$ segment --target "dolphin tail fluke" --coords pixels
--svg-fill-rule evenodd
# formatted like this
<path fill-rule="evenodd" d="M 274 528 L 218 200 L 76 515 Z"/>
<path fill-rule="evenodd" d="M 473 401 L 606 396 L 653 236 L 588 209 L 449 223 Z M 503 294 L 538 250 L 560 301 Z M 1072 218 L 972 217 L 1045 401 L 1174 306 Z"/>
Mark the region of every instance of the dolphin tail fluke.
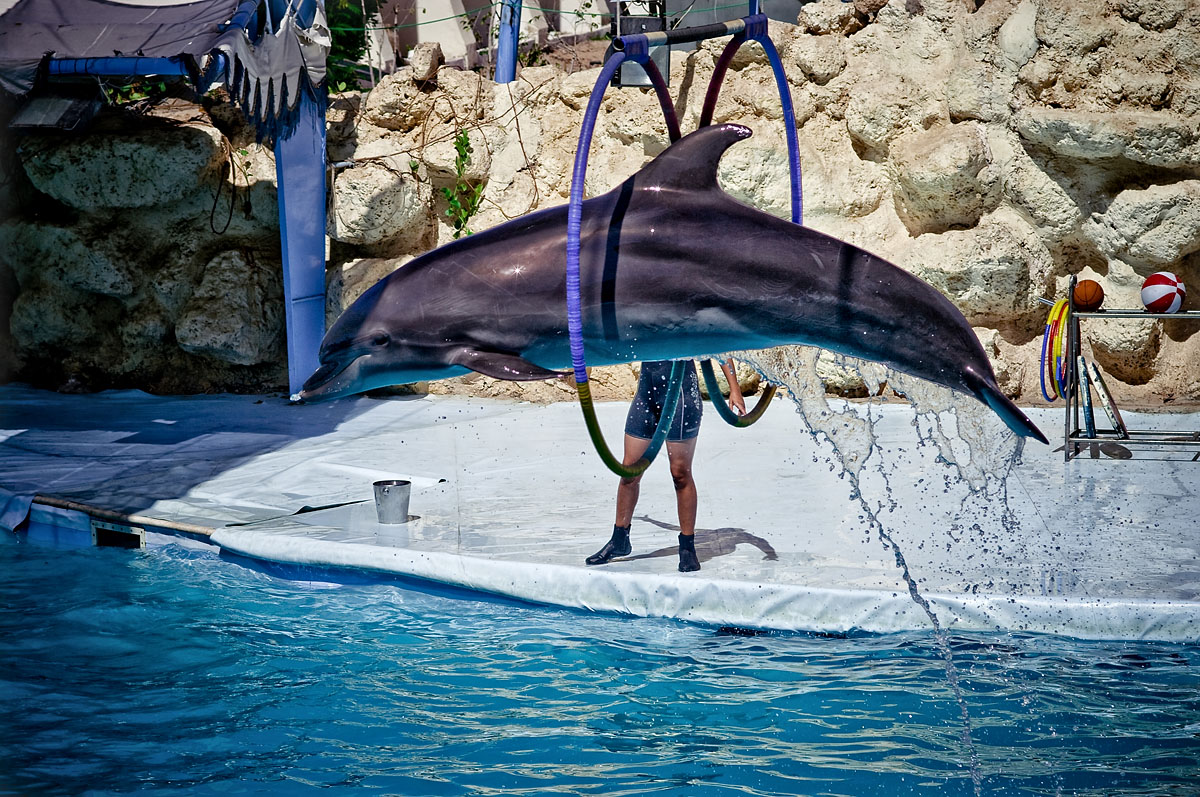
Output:
<path fill-rule="evenodd" d="M 985 383 L 977 392 L 978 397 L 994 411 L 1014 433 L 1037 440 L 1044 444 L 1048 444 L 1048 440 L 1040 430 L 1011 399 L 1006 396 L 994 385 Z"/>

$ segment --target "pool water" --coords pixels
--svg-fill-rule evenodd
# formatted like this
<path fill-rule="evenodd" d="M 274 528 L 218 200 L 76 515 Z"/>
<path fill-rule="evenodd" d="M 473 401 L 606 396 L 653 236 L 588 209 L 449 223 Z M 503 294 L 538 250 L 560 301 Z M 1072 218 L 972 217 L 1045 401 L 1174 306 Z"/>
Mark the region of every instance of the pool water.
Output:
<path fill-rule="evenodd" d="M 0 538 L 0 794 L 99 794 L 141 792 L 160 794 L 642 795 L 647 794 L 844 795 L 975 794 L 961 714 L 932 634 L 835 637 L 796 634 L 747 636 L 665 620 L 622 618 L 499 601 L 407 583 L 307 574 L 274 572 L 175 543 L 138 551 L 47 548 Z M 949 635 L 967 711 L 982 794 L 1161 795 L 1200 794 L 1200 646 L 1156 643 L 1101 643 L 1022 635 Z"/>

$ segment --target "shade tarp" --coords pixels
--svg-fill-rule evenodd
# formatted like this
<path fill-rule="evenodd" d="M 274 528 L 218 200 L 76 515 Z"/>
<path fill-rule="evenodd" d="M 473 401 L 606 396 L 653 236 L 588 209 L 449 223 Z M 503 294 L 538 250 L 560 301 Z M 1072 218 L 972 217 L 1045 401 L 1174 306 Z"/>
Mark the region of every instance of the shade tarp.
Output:
<path fill-rule="evenodd" d="M 199 58 L 213 50 L 222 34 L 218 26 L 231 19 L 239 0 L 202 0 L 190 2 L 173 0 L 16 0 L 0 17 L 0 88 L 22 97 L 33 88 L 38 66 L 44 58 L 108 58 L 116 56 L 185 57 L 195 66 Z M 7 5 L 0 0 L 0 9 Z"/>
<path fill-rule="evenodd" d="M 216 46 L 227 57 L 226 82 L 235 100 L 255 127 L 259 141 L 288 137 L 298 122 L 297 108 L 302 93 L 307 93 L 323 108 L 324 91 L 316 91 L 325 81 L 325 61 L 330 45 L 330 37 L 323 9 L 318 4 L 310 24 L 306 26 L 296 6 L 292 4 L 278 23 L 274 33 L 267 33 L 254 43 L 244 30 L 231 30 Z"/>
<path fill-rule="evenodd" d="M 281 3 L 274 25 L 254 41 L 245 29 L 226 27 L 241 3 L 237 0 L 0 0 L 0 89 L 21 98 L 33 91 L 40 65 L 47 59 L 106 59 L 116 57 L 180 58 L 195 82 L 217 52 L 227 58 L 224 79 L 236 101 L 257 128 L 260 140 L 285 136 L 294 125 L 295 110 L 302 92 L 319 95 L 325 78 L 325 60 L 331 40 L 320 3 Z"/>

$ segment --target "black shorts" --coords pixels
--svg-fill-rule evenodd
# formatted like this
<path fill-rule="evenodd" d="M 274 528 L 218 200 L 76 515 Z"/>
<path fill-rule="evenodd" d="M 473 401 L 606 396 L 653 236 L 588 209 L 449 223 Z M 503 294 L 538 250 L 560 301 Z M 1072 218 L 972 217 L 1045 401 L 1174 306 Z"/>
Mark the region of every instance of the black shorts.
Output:
<path fill-rule="evenodd" d="M 652 361 L 642 363 L 641 373 L 636 394 L 628 413 L 625 429 L 627 435 L 642 439 L 651 439 L 660 419 L 673 365 L 673 361 Z M 702 416 L 702 400 L 694 361 L 684 361 L 685 370 L 681 388 L 682 392 L 667 435 L 667 441 L 676 442 L 693 439 L 698 435 Z"/>

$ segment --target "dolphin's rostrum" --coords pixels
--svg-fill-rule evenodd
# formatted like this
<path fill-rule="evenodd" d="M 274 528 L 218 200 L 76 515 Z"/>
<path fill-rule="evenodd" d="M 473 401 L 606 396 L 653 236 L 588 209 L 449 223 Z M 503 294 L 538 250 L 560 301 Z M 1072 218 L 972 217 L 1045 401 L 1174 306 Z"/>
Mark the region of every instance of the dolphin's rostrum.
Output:
<path fill-rule="evenodd" d="M 752 134 L 747 127 L 729 124 L 702 128 L 677 142 L 619 187 L 583 204 L 580 263 L 585 356 L 590 365 L 695 357 L 788 344 L 812 345 L 875 362 L 976 397 L 994 410 L 1015 433 L 1047 442 L 1041 432 L 999 388 L 985 353 L 968 322 L 948 299 L 919 278 L 855 246 L 754 209 L 728 196 L 717 184 L 717 164 L 726 148 Z M 546 379 L 570 365 L 565 296 L 566 206 L 533 213 L 443 246 L 411 261 L 365 292 L 333 325 L 322 342 L 319 367 L 296 397 L 306 401 L 334 398 L 385 386 L 449 377 L 471 371 L 509 380 Z"/>

